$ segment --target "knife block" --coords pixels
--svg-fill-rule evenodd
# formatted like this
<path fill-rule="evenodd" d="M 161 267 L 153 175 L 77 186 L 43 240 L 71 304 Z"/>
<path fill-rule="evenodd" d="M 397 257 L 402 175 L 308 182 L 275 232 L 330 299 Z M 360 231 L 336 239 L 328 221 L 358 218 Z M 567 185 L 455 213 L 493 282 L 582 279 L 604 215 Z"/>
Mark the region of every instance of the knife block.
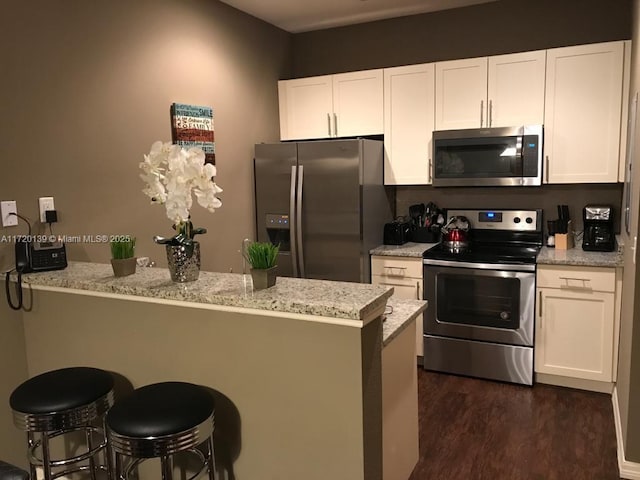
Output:
<path fill-rule="evenodd" d="M 561 234 L 555 233 L 555 250 L 566 250 L 574 248 L 574 233 L 572 227 L 572 221 L 570 220 L 567 227 L 567 234 Z"/>

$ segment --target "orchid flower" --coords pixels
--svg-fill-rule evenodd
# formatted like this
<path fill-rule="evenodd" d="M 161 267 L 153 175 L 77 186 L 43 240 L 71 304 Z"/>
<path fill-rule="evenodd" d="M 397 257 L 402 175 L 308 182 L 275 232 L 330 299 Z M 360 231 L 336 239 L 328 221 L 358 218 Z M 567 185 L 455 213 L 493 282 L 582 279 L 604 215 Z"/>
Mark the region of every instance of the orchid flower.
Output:
<path fill-rule="evenodd" d="M 205 155 L 202 149 L 193 147 L 188 149 L 173 144 L 157 141 L 152 144 L 149 154 L 144 154 L 144 161 L 138 165 L 142 171 L 140 177 L 146 185 L 142 192 L 149 197 L 153 203 L 165 205 L 167 216 L 174 223 L 174 227 L 178 233 L 175 238 L 181 235 L 191 241 L 195 233 L 204 233 L 204 229 L 193 229 L 190 220 L 190 210 L 193 204 L 193 194 L 200 206 L 211 212 L 222 206 L 222 201 L 216 196 L 223 191 L 213 180 L 217 172 L 215 165 L 205 164 Z"/>

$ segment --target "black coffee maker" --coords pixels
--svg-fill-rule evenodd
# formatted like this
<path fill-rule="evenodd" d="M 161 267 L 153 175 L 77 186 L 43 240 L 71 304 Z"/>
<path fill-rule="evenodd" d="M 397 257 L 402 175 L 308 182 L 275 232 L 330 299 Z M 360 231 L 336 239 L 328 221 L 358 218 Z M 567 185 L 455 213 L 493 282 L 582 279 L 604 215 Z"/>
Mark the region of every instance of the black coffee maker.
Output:
<path fill-rule="evenodd" d="M 605 205 L 586 205 L 583 210 L 584 233 L 583 238 L 582 249 L 586 251 L 593 251 L 606 252 L 613 251 L 616 246 L 613 216 L 613 207 Z"/>

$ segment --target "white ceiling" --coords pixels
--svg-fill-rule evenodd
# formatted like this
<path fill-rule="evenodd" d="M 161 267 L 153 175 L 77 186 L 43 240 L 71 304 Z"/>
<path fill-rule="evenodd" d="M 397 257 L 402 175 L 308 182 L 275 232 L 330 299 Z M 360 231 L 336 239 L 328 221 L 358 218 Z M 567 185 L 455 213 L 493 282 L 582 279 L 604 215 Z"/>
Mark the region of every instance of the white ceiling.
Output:
<path fill-rule="evenodd" d="M 476 4 L 487 3 L 497 0 L 221 0 L 228 5 L 259 18 L 284 30 L 295 33 L 360 23 L 383 19 L 449 9 Z"/>

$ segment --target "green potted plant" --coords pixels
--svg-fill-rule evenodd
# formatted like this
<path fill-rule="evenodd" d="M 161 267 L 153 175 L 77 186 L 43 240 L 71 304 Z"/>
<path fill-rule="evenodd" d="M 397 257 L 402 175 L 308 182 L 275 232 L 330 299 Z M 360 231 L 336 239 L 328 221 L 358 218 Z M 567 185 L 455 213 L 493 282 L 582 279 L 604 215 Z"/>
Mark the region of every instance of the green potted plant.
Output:
<path fill-rule="evenodd" d="M 269 242 L 253 242 L 247 247 L 246 254 L 246 258 L 251 266 L 251 273 L 254 289 L 258 290 L 267 288 L 275 285 L 276 281 L 276 265 L 279 249 L 279 245 L 275 245 Z"/>
<path fill-rule="evenodd" d="M 136 238 L 126 235 L 115 236 L 110 242 L 111 253 L 112 257 L 111 262 L 114 274 L 114 276 L 119 277 L 130 275 L 136 272 L 136 263 L 135 250 Z"/>

